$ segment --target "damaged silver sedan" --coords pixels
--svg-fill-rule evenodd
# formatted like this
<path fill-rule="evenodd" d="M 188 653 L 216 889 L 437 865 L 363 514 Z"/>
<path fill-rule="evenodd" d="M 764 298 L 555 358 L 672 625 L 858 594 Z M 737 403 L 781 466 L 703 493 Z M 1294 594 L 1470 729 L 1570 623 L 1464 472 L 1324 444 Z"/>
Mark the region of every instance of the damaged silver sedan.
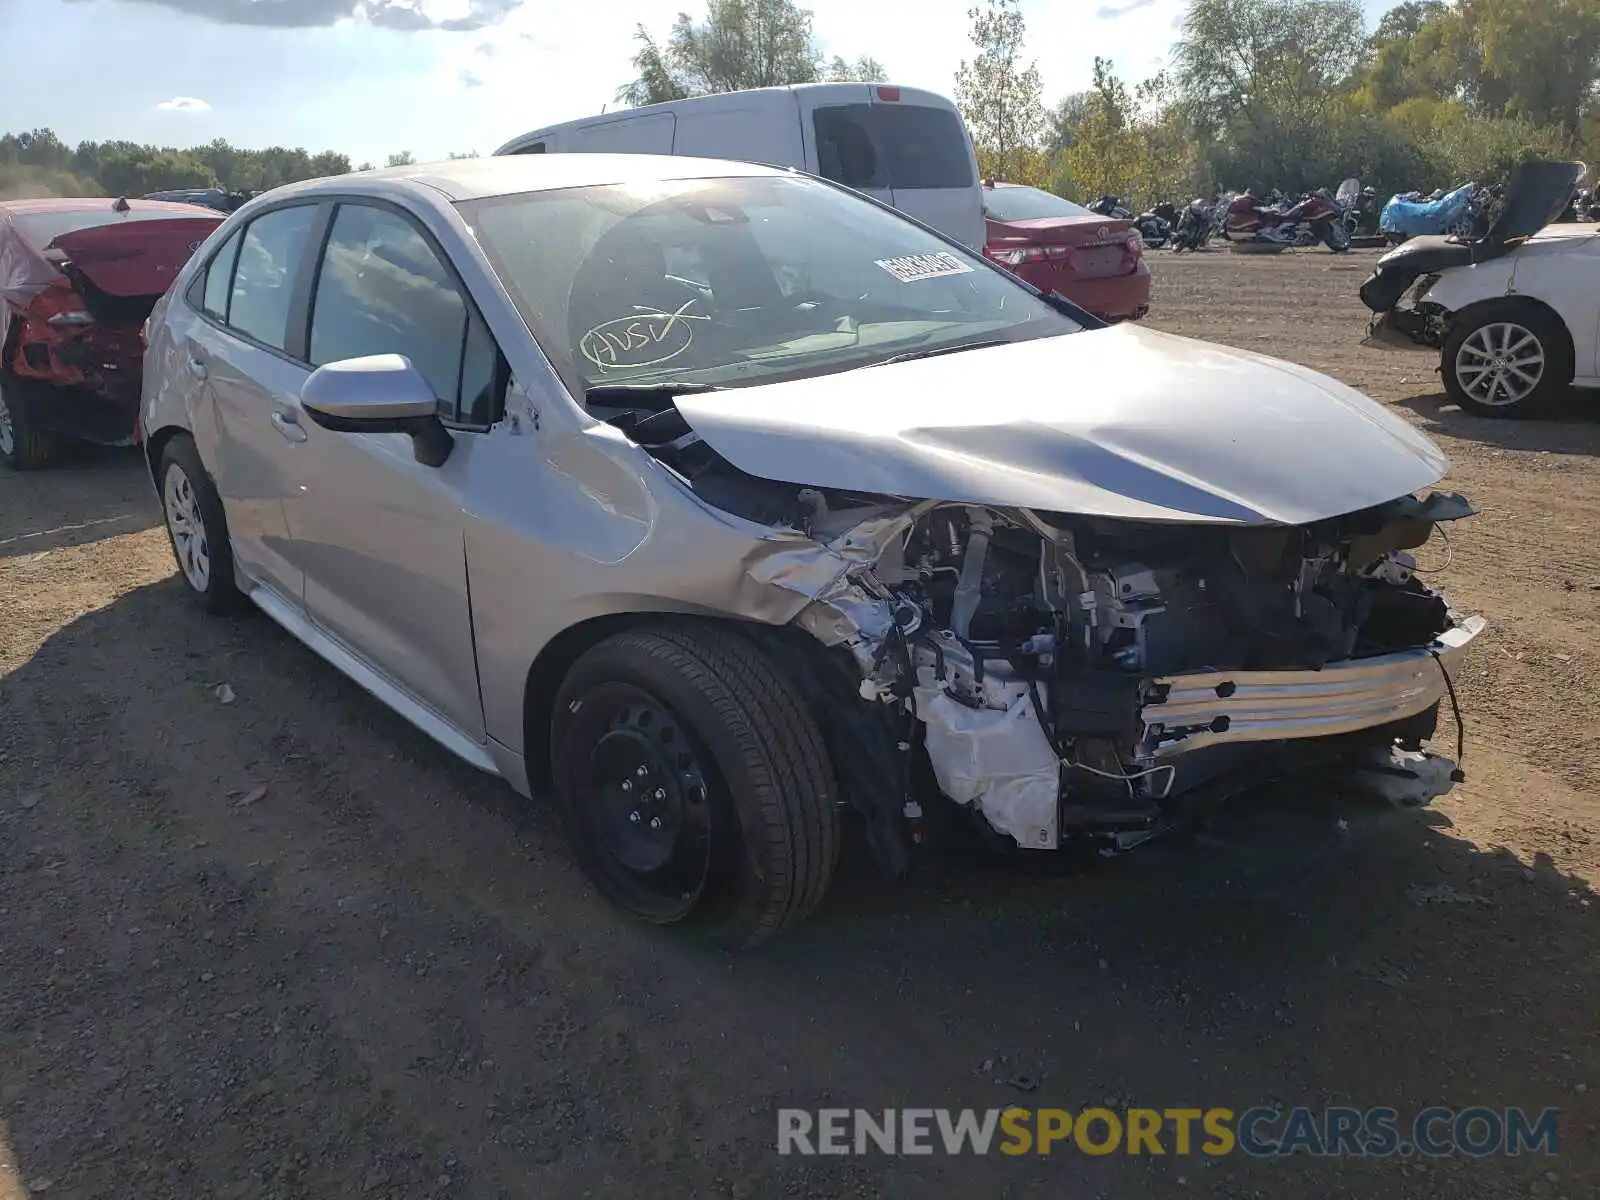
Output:
<path fill-rule="evenodd" d="M 151 469 L 186 588 L 209 611 L 248 600 L 448 749 L 527 795 L 554 793 L 583 866 L 606 897 L 645 921 L 699 924 L 729 945 L 750 945 L 804 918 L 826 893 L 849 812 L 890 874 L 937 836 L 979 838 L 1008 853 L 1052 853 L 1076 841 L 1127 849 L 1251 782 L 1418 754 L 1482 619 L 1458 616 L 1418 575 L 1413 550 L 1471 509 L 1460 497 L 1428 491 L 1448 465 L 1435 446 L 1394 415 L 1335 381 L 1283 362 L 1128 326 L 1108 327 L 878 204 L 811 177 L 730 162 L 560 154 L 414 166 L 298 185 L 252 200 L 213 236 L 150 320 L 142 423 Z"/>

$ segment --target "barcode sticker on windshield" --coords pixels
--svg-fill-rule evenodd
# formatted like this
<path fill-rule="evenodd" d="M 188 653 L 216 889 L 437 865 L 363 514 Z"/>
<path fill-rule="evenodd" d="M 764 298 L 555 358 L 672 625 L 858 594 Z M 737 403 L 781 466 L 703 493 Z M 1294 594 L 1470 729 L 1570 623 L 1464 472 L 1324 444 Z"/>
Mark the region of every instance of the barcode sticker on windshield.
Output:
<path fill-rule="evenodd" d="M 957 256 L 946 251 L 924 254 L 910 255 L 874 261 L 877 265 L 903 283 L 907 283 L 929 278 L 971 273 L 974 269 Z"/>

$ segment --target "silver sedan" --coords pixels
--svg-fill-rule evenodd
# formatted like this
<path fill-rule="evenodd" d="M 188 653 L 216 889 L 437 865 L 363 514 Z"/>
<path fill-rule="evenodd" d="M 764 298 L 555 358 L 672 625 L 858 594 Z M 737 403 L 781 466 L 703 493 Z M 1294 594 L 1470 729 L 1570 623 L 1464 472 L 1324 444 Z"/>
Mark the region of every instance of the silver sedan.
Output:
<path fill-rule="evenodd" d="M 280 188 L 233 213 L 190 263 L 148 323 L 141 430 L 182 578 L 200 607 L 219 612 L 246 599 L 427 734 L 525 795 L 555 794 L 580 861 L 602 893 L 632 915 L 747 946 L 805 917 L 826 893 L 849 811 L 883 867 L 896 874 L 931 840 L 972 837 L 1011 857 L 1087 840 L 1126 850 L 1240 781 L 1388 756 L 1416 777 L 1459 660 L 1483 622 L 1458 616 L 1416 575 L 1411 550 L 1470 509 L 1459 496 L 1421 492 L 1445 473 L 1445 457 L 1410 426 L 1339 383 L 1286 363 L 1093 318 L 870 199 L 795 172 L 681 158 L 548 154 L 405 167 Z"/>

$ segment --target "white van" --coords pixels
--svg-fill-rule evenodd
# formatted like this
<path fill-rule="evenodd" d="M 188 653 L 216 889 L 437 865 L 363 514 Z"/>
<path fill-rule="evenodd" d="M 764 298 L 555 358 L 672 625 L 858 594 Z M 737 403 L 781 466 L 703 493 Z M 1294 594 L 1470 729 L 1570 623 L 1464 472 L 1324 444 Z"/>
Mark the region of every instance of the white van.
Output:
<path fill-rule="evenodd" d="M 972 143 L 953 103 L 938 94 L 894 85 L 862 83 L 825 83 L 753 89 L 634 108 L 539 129 L 516 138 L 495 152 L 499 155 L 562 152 L 645 153 L 741 160 L 805 170 L 869 194 L 980 252 L 986 240 L 981 191 Z"/>

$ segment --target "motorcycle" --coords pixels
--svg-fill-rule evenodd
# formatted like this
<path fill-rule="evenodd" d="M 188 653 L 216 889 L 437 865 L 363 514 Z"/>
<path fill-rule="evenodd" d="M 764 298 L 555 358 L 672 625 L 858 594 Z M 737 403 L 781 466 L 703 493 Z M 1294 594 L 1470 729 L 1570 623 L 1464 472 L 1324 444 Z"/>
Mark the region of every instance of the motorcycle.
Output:
<path fill-rule="evenodd" d="M 1131 221 L 1147 248 L 1160 249 L 1171 239 L 1172 221 L 1176 214 L 1171 204 L 1163 203 L 1136 217 L 1119 196 L 1104 195 L 1088 206 L 1090 211 L 1110 219 Z"/>
<path fill-rule="evenodd" d="M 1346 223 L 1347 214 L 1359 192 L 1359 183 L 1346 204 L 1322 194 L 1312 194 L 1292 204 L 1283 198 L 1274 206 L 1261 203 L 1248 191 L 1231 201 L 1225 218 L 1227 238 L 1232 242 L 1267 247 L 1287 248 L 1325 244 L 1333 253 L 1344 253 L 1350 249 L 1350 230 Z M 1340 189 L 1341 196 L 1346 194 L 1348 184 Z"/>
<path fill-rule="evenodd" d="M 1146 246 L 1153 249 L 1159 249 L 1167 245 L 1171 239 L 1177 216 L 1175 206 L 1168 202 L 1161 202 L 1135 219 L 1135 228 L 1139 231 Z"/>
<path fill-rule="evenodd" d="M 1213 207 L 1202 198 L 1195 198 L 1185 209 L 1179 218 L 1171 242 L 1174 253 L 1179 253 L 1185 250 L 1195 251 L 1204 248 L 1218 228 Z"/>
<path fill-rule="evenodd" d="M 1453 235 L 1464 238 L 1471 237 L 1479 222 L 1479 185 L 1471 181 L 1448 193 L 1436 192 L 1426 198 L 1418 192 L 1396 194 L 1384 205 L 1379 222 L 1380 231 L 1392 245 L 1399 245 L 1415 235 Z"/>

